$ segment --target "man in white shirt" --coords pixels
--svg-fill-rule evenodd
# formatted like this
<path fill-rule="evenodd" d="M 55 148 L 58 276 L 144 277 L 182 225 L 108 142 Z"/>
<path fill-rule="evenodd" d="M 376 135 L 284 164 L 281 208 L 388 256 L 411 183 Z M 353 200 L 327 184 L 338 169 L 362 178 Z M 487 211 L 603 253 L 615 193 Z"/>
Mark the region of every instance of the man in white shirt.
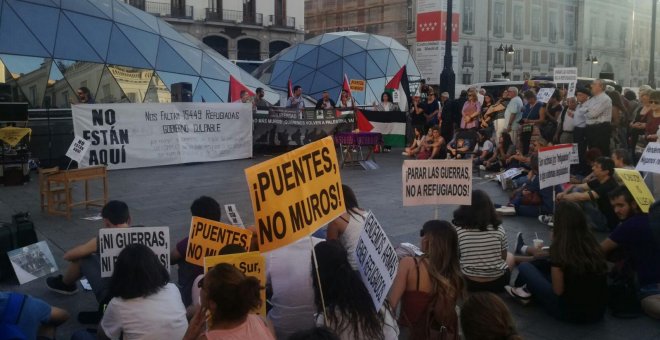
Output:
<path fill-rule="evenodd" d="M 605 85 L 601 79 L 593 80 L 591 87 L 592 96 L 589 100 L 589 107 L 586 112 L 587 136 L 587 143 L 589 148 L 597 148 L 601 151 L 603 155 L 610 155 L 610 149 L 611 126 L 612 110 L 612 103 L 611 99 L 605 92 Z"/>
<path fill-rule="evenodd" d="M 286 106 L 286 108 L 293 108 L 293 109 L 297 108 L 302 110 L 305 106 L 303 97 L 302 96 L 302 87 L 298 85 L 296 85 L 293 89 L 293 96 L 289 98 L 288 98 Z"/>
<path fill-rule="evenodd" d="M 507 122 L 507 129 L 510 134 L 513 141 L 515 145 L 519 144 L 517 131 L 519 127 L 519 122 L 522 117 L 522 109 L 524 105 L 522 99 L 518 95 L 518 88 L 512 86 L 508 88 L 508 93 L 510 100 L 505 111 L 505 122 Z"/>
<path fill-rule="evenodd" d="M 573 115 L 573 143 L 578 143 L 578 151 L 580 163 L 580 170 L 586 174 L 590 172 L 590 166 L 586 164 L 585 157 L 587 147 L 586 130 L 586 111 L 588 108 L 588 101 L 591 96 L 590 90 L 586 88 L 578 88 L 576 91 L 577 104 L 576 109 Z"/>

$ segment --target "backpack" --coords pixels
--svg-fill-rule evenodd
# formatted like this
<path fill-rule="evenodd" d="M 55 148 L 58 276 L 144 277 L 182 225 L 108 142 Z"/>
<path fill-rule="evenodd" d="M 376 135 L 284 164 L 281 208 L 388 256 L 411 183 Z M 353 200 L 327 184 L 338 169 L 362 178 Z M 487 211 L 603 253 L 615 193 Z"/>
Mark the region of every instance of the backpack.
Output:
<path fill-rule="evenodd" d="M 3 336 L 3 339 L 10 340 L 27 340 L 26 336 L 18 325 L 24 304 L 25 304 L 26 296 L 22 294 L 14 293 L 10 293 L 7 302 L 5 309 L 0 320 L 0 332 Z"/>

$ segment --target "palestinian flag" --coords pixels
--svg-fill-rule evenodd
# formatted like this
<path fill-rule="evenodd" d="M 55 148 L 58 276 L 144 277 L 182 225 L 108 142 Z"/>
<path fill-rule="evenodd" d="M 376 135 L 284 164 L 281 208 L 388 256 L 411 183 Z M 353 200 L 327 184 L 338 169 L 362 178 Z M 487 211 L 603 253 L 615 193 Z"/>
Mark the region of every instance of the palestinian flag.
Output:
<path fill-rule="evenodd" d="M 237 79 L 230 75 L 228 102 L 233 103 L 241 100 L 240 92 L 247 91 L 250 96 L 254 97 L 255 93 L 248 88 L 242 83 Z"/>
<path fill-rule="evenodd" d="M 360 131 L 369 132 L 377 132 L 383 134 L 384 145 L 395 147 L 406 147 L 406 141 L 405 135 L 406 131 L 406 113 L 401 111 L 382 111 L 360 110 L 356 110 L 356 117 L 357 125 Z"/>
<path fill-rule="evenodd" d="M 408 105 L 410 97 L 410 92 L 409 88 L 408 77 L 405 64 L 385 86 L 385 92 L 389 93 L 392 101 L 398 104 L 400 110 L 404 111 L 408 111 Z M 398 101 L 394 100 L 398 96 Z"/>

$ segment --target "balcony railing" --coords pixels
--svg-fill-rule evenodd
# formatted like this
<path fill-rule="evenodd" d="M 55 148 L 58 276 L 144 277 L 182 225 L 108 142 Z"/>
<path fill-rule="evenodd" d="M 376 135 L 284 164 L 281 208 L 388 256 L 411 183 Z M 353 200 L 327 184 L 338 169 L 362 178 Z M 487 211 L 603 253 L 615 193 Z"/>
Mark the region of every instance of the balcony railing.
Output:
<path fill-rule="evenodd" d="M 216 21 L 231 22 L 248 24 L 261 25 L 263 24 L 263 13 L 254 13 L 254 15 L 250 15 L 250 13 L 246 13 L 242 11 L 228 10 L 220 10 L 212 8 L 206 8 L 206 17 L 205 17 L 207 21 Z"/>
<path fill-rule="evenodd" d="M 193 15 L 193 6 L 186 6 L 183 8 L 172 7 L 171 3 L 163 3 L 159 2 L 145 1 L 145 6 L 144 10 L 148 13 L 161 17 L 182 18 L 192 19 Z"/>
<path fill-rule="evenodd" d="M 273 15 L 269 15 L 269 21 L 272 26 L 291 28 L 295 28 L 295 17 L 286 17 Z"/>

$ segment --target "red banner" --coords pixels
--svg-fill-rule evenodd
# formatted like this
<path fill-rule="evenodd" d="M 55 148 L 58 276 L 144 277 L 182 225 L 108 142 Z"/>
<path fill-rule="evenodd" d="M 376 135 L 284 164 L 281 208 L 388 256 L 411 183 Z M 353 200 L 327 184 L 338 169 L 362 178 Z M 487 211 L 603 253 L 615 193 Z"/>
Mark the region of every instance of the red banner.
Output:
<path fill-rule="evenodd" d="M 440 41 L 445 41 L 446 33 L 447 12 L 441 11 L 434 11 L 436 12 L 417 13 L 417 42 Z M 452 13 L 452 42 L 458 42 L 459 38 L 459 27 L 460 13 Z"/>

